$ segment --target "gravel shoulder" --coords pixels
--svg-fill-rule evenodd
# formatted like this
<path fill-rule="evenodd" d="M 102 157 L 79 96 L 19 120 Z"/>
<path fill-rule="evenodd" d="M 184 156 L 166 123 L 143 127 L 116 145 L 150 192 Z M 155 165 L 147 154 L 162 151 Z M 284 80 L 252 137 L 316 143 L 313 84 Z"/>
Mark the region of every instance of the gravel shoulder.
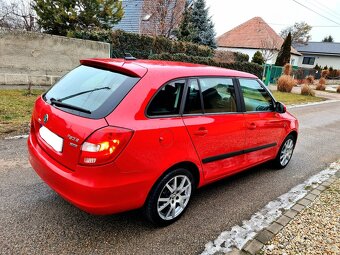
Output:
<path fill-rule="evenodd" d="M 340 200 L 340 179 L 336 178 L 334 182 L 325 190 L 308 206 L 302 211 L 269 242 L 263 247 L 259 254 L 271 254 L 275 255 L 290 254 L 340 254 Z"/>

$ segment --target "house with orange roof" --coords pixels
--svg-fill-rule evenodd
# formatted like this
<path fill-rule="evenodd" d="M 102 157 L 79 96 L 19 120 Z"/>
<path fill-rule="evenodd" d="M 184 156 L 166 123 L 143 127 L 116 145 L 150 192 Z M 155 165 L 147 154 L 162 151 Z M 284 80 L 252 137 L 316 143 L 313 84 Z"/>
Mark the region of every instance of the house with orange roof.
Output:
<path fill-rule="evenodd" d="M 218 50 L 224 50 L 236 52 L 240 52 L 249 55 L 249 60 L 251 60 L 256 51 L 260 51 L 264 57 L 267 64 L 274 64 L 278 53 L 284 40 L 280 36 L 260 17 L 254 17 L 218 37 L 217 38 L 217 42 Z M 292 47 L 291 50 L 291 63 L 293 66 L 298 65 L 299 58 L 301 55 L 297 50 Z"/>

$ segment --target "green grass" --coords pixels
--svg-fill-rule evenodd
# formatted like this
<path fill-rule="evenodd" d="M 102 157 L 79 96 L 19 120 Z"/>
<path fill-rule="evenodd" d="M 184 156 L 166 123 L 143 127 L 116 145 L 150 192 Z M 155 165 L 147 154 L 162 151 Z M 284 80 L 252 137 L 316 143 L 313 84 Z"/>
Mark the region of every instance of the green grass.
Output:
<path fill-rule="evenodd" d="M 277 101 L 279 101 L 285 104 L 286 105 L 296 104 L 300 104 L 312 102 L 317 102 L 324 101 L 325 99 L 317 97 L 301 95 L 300 94 L 288 93 L 276 91 L 272 91 L 272 93 Z"/>
<path fill-rule="evenodd" d="M 32 90 L 31 95 L 28 95 L 28 91 L 24 89 L 1 89 L 0 92 L 0 137 L 19 134 L 23 134 L 28 133 L 30 120 L 33 107 L 35 101 L 37 97 L 43 93 L 43 90 Z"/>

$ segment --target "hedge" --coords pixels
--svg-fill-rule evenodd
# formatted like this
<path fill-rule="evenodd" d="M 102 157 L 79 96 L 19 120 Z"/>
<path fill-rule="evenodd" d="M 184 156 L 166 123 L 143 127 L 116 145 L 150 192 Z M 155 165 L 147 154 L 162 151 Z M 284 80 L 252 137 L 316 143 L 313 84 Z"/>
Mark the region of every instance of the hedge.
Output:
<path fill-rule="evenodd" d="M 160 36 L 154 37 L 130 33 L 125 32 L 121 30 L 112 31 L 108 30 L 98 30 L 94 31 L 78 31 L 68 35 L 72 37 L 97 41 L 107 42 L 111 44 L 112 57 L 124 57 L 125 53 L 129 53 L 133 56 L 140 59 L 152 59 L 187 62 L 202 64 L 238 70 L 254 74 L 260 78 L 262 77 L 263 67 L 257 64 L 248 62 L 249 58 L 248 54 L 235 53 L 235 58 L 236 62 L 230 63 L 221 63 L 213 60 L 214 51 L 208 47 L 188 42 L 176 41 Z"/>
<path fill-rule="evenodd" d="M 214 61 L 211 57 L 188 56 L 188 55 L 181 53 L 170 54 L 168 53 L 164 53 L 162 54 L 154 54 L 149 56 L 149 59 L 158 60 L 176 61 L 193 63 L 202 64 L 213 66 L 216 66 L 224 68 L 232 69 L 246 72 L 251 73 L 255 75 L 259 78 L 262 79 L 263 70 L 262 66 L 255 63 L 245 62 L 222 63 Z"/>
<path fill-rule="evenodd" d="M 125 32 L 121 30 L 112 31 L 102 30 L 96 31 L 77 31 L 69 34 L 68 36 L 78 38 L 106 42 L 111 43 L 112 49 L 113 57 L 123 57 L 125 53 L 129 53 L 138 58 L 147 59 L 150 55 L 155 54 L 172 53 L 170 54 L 183 53 L 189 56 L 212 57 L 214 52 L 211 48 L 204 46 L 188 42 L 176 41 L 160 36 L 154 37 Z"/>

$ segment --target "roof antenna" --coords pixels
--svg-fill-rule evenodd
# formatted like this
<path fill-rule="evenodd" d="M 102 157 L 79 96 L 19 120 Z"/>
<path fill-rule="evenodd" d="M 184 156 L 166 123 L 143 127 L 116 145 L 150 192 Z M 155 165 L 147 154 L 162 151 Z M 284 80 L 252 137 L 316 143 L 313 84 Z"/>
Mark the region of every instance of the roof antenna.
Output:
<path fill-rule="evenodd" d="M 127 60 L 136 60 L 138 59 L 134 57 L 129 53 L 125 53 L 124 51 L 124 59 Z"/>

